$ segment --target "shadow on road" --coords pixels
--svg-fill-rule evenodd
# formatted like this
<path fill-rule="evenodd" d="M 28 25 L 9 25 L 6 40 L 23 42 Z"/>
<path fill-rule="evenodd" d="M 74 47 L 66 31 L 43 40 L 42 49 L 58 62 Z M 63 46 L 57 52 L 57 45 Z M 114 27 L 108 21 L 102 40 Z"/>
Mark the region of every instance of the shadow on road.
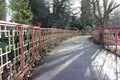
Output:
<path fill-rule="evenodd" d="M 93 63 L 93 62 L 101 52 L 102 51 L 101 46 L 96 45 L 91 42 L 85 37 L 81 38 L 83 39 L 79 38 L 74 41 L 70 41 L 62 43 L 60 51 L 58 47 L 58 50 L 55 55 L 47 57 L 46 59 L 46 63 L 44 64 L 44 68 L 41 69 L 36 71 L 31 79 L 32 80 L 110 80 L 108 76 L 106 75 L 101 75 L 102 71 L 102 68 L 104 66 L 105 60 L 103 61 L 102 65 L 98 65 Z M 101 67 L 98 71 L 96 71 L 96 67 Z M 107 55 L 106 56 L 107 58 Z"/>

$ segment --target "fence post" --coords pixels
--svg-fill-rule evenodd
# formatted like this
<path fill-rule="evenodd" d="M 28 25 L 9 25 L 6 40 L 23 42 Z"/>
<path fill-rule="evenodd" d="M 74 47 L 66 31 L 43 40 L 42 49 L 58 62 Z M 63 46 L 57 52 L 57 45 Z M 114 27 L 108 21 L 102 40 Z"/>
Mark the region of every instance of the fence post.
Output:
<path fill-rule="evenodd" d="M 23 34 L 22 25 L 18 25 L 20 30 L 19 31 L 19 35 L 20 47 L 20 64 L 21 70 L 23 73 L 25 65 L 24 63 L 24 59 L 23 48 Z"/>
<path fill-rule="evenodd" d="M 60 43 L 61 41 L 61 26 L 59 30 L 60 30 L 60 36 L 59 34 L 60 38 Z"/>
<path fill-rule="evenodd" d="M 116 52 L 117 52 L 117 48 L 118 40 L 118 28 L 115 28 L 115 42 L 116 40 L 115 44 L 116 48 Z"/>
<path fill-rule="evenodd" d="M 38 30 L 39 42 L 38 40 L 39 48 L 39 54 L 42 54 L 42 49 L 41 36 L 41 28 L 40 30 L 41 24 L 40 23 L 36 24 L 38 25 Z"/>
<path fill-rule="evenodd" d="M 2 73 L 1 72 L 2 72 L 0 67 L 0 79 L 1 80 L 2 80 Z"/>
<path fill-rule="evenodd" d="M 100 27 L 98 27 L 98 44 L 100 41 Z"/>
<path fill-rule="evenodd" d="M 104 44 L 104 26 L 102 26 L 102 41 Z"/>
<path fill-rule="evenodd" d="M 52 42 L 54 45 L 54 26 L 52 26 Z"/>
<path fill-rule="evenodd" d="M 96 35 L 95 36 L 95 31 L 94 29 L 93 34 L 94 40 Z"/>
<path fill-rule="evenodd" d="M 110 27 L 108 30 L 108 47 L 109 49 L 110 41 Z"/>
<path fill-rule="evenodd" d="M 33 63 L 34 61 L 34 28 L 35 27 L 31 26 L 32 30 L 32 53 Z"/>

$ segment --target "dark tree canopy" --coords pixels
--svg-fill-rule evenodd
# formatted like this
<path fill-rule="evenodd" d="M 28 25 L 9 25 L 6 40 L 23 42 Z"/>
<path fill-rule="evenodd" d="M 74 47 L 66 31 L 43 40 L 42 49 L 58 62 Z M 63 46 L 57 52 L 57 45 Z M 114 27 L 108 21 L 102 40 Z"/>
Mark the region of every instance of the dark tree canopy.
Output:
<path fill-rule="evenodd" d="M 5 20 L 6 18 L 6 5 L 5 0 L 0 0 L 0 20 Z"/>
<path fill-rule="evenodd" d="M 33 17 L 32 24 L 36 25 L 38 23 L 36 22 L 41 22 L 42 26 L 45 27 L 49 27 L 50 25 L 50 10 L 48 6 L 46 5 L 45 0 L 30 0 L 30 4 L 32 13 L 33 13 Z"/>
<path fill-rule="evenodd" d="M 53 7 L 52 20 L 52 24 L 57 27 L 64 27 L 65 29 L 66 26 L 70 26 L 71 12 L 72 14 L 71 9 L 71 7 L 72 3 L 71 5 L 71 0 L 53 0 Z"/>

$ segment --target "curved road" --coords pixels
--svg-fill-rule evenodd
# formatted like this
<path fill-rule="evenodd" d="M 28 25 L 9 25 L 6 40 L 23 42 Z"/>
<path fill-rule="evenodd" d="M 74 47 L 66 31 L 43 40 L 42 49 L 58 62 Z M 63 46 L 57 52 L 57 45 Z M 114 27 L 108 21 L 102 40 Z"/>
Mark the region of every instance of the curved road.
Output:
<path fill-rule="evenodd" d="M 45 64 L 41 67 L 37 67 L 35 72 L 32 77 L 31 80 L 120 80 L 119 73 L 119 71 L 116 75 L 116 70 L 120 71 L 119 70 L 120 68 L 119 66 L 120 64 L 116 63 L 116 58 L 113 54 L 109 54 L 109 52 L 102 50 L 101 46 L 95 44 L 89 39 L 89 36 L 80 36 L 82 37 L 78 37 L 67 40 L 63 42 L 59 45 L 50 53 L 49 52 L 50 56 L 45 57 Z M 119 69 L 116 69 L 117 68 Z"/>

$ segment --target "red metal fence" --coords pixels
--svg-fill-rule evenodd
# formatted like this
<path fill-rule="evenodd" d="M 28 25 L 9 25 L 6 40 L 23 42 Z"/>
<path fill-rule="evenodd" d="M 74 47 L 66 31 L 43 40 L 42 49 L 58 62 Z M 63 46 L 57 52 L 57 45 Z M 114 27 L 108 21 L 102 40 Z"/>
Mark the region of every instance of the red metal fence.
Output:
<path fill-rule="evenodd" d="M 27 25 L 23 24 L 19 24 L 15 23 L 7 22 L 0 21 L 0 80 L 19 80 L 23 78 L 27 72 L 28 71 L 34 66 L 35 61 L 41 58 L 41 55 L 43 51 L 46 47 L 49 48 L 54 45 L 59 43 L 64 40 L 71 37 L 78 35 L 79 33 L 78 31 L 70 30 L 57 29 L 51 28 L 40 28 L 40 25 L 36 26 Z"/>
<path fill-rule="evenodd" d="M 99 27 L 92 29 L 92 37 L 93 37 L 95 41 L 100 42 L 102 42 L 103 43 L 105 48 L 111 51 L 119 56 L 120 56 L 120 27 L 106 27 L 108 28 L 104 27 L 101 28 Z"/>

